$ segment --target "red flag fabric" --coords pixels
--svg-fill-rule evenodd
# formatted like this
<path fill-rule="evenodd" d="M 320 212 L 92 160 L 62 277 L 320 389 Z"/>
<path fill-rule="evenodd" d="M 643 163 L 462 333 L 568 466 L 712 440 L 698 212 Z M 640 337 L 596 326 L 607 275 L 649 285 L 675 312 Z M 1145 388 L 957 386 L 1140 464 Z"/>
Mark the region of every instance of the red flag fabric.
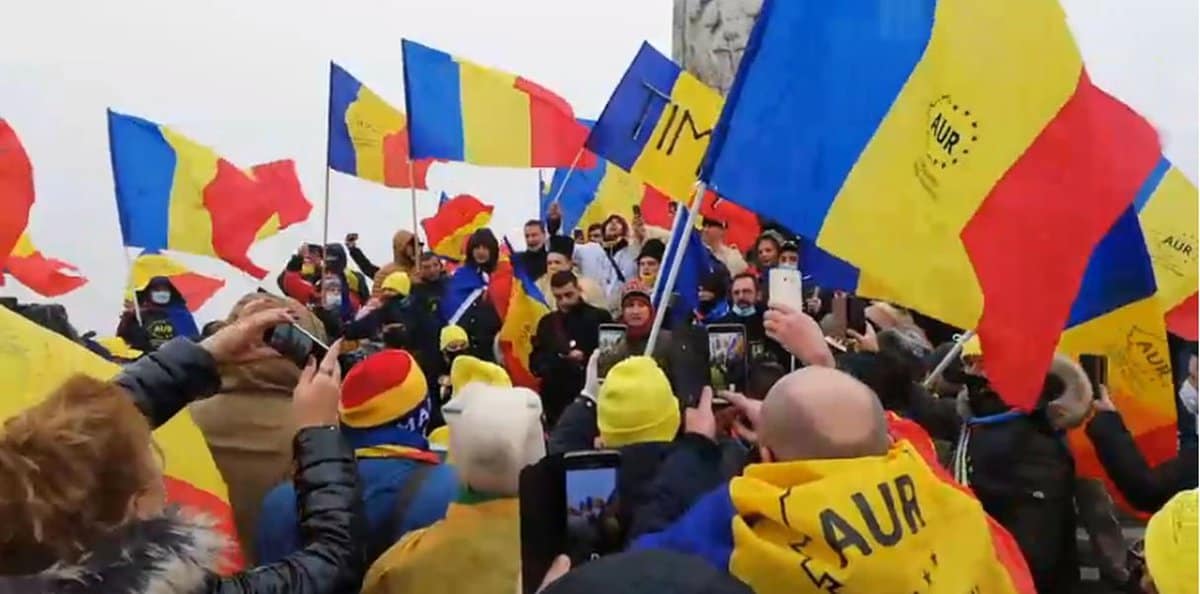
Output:
<path fill-rule="evenodd" d="M 1193 294 L 1166 314 L 1167 330 L 1189 341 L 1198 341 L 1198 309 L 1200 305 L 1197 292 Z"/>
<path fill-rule="evenodd" d="M 5 120 L 0 119 L 0 214 L 0 269 L 2 269 L 26 228 L 34 199 L 34 188 L 31 163 L 28 156 L 15 132 Z"/>
<path fill-rule="evenodd" d="M 60 260 L 45 257 L 31 242 L 27 234 L 22 234 L 5 265 L 5 270 L 25 286 L 44 297 L 56 297 L 70 292 L 86 284 L 87 280 L 74 265 Z"/>
<path fill-rule="evenodd" d="M 753 248 L 761 231 L 758 217 L 753 212 L 720 197 L 715 192 L 707 191 L 704 195 L 701 205 L 701 217 L 719 220 L 726 225 L 725 244 L 743 253 Z"/>
<path fill-rule="evenodd" d="M 296 173 L 295 163 L 291 158 L 252 166 L 252 173 L 261 191 L 270 195 L 277 208 L 278 222 L 278 229 L 282 230 L 307 219 L 312 211 L 312 205 L 304 195 Z"/>
<path fill-rule="evenodd" d="M 434 216 L 422 220 L 421 225 L 425 232 L 427 243 L 432 251 L 438 255 L 461 261 L 464 257 L 466 241 L 470 235 L 490 222 L 494 207 L 483 203 L 475 197 L 467 194 L 461 194 L 442 204 Z"/>

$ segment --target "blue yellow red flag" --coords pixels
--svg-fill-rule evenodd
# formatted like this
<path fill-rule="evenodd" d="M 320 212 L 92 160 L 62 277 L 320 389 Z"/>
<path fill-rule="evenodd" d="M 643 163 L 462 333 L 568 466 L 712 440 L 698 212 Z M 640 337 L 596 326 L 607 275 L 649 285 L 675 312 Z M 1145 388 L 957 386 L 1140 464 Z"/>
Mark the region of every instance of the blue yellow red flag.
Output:
<path fill-rule="evenodd" d="M 1032 407 L 1094 246 L 1129 205 L 1158 162 L 1161 151 L 1156 132 L 1145 120 L 1092 84 L 1058 2 L 1039 0 L 1012 0 L 1001 3 L 922 0 L 911 2 L 797 2 L 766 0 L 713 137 L 701 178 L 721 195 L 789 227 L 860 270 L 875 285 L 865 290 L 959 327 L 977 329 L 988 355 L 984 362 L 995 387 L 1013 406 Z M 1038 296 L 1038 308 L 1028 307 L 1029 294 Z"/>
<path fill-rule="evenodd" d="M 591 225 L 602 223 L 609 215 L 616 214 L 628 220 L 632 219 L 634 206 L 640 206 L 645 210 L 646 202 L 661 199 L 663 194 L 611 162 L 594 157 L 595 165 L 589 168 L 580 166 L 556 168 L 549 185 L 543 185 L 541 196 L 541 209 L 543 213 L 547 212 L 550 203 L 557 199 L 562 213 L 562 226 L 563 230 L 586 229 Z M 589 120 L 579 120 L 590 129 L 594 122 Z"/>
<path fill-rule="evenodd" d="M 1179 310 L 1190 315 L 1171 314 L 1169 331 L 1195 340 L 1196 328 L 1195 307 L 1180 309 L 1181 305 L 1196 294 L 1200 277 L 1197 255 L 1198 220 L 1200 220 L 1200 203 L 1195 185 L 1167 160 L 1163 157 L 1135 199 L 1135 205 L 1153 265 L 1159 300 L 1165 311 Z"/>
<path fill-rule="evenodd" d="M 570 104 L 559 96 L 528 79 L 495 69 L 405 39 L 402 43 L 411 156 L 420 159 L 433 158 L 481 165 L 515 167 L 567 167 L 577 162 L 587 168 L 594 164 L 580 154 L 588 130 L 577 122 Z"/>
<path fill-rule="evenodd" d="M 720 94 L 680 67 L 647 43 L 643 44 L 588 136 L 587 147 L 599 157 L 608 160 L 676 200 L 685 201 L 690 199 L 700 166 L 723 103 Z"/>
<path fill-rule="evenodd" d="M 4 119 L 0 119 L 0 212 L 5 213 L 0 218 L 0 270 L 4 269 L 5 263 L 26 229 L 35 196 L 32 168 L 30 160 L 17 134 Z"/>
<path fill-rule="evenodd" d="M 252 262 L 247 253 L 260 231 L 280 209 L 274 197 L 261 193 L 252 174 L 240 169 L 213 151 L 168 128 L 141 118 L 108 111 L 110 149 L 119 219 L 125 245 L 155 250 L 175 250 L 219 258 L 260 279 L 268 272 Z"/>
<path fill-rule="evenodd" d="M 135 292 L 144 288 L 153 277 L 167 277 L 184 299 L 190 312 L 196 312 L 225 285 L 225 281 L 196 273 L 177 261 L 159 253 L 143 252 L 133 262 L 125 297 L 128 300 L 134 300 Z"/>
<path fill-rule="evenodd" d="M 464 260 L 466 242 L 470 235 L 490 222 L 495 207 L 483 203 L 473 196 L 466 194 L 461 194 L 441 204 L 433 217 L 422 219 L 421 225 L 425 232 L 426 239 L 431 251 L 438 255 L 460 261 Z"/>
<path fill-rule="evenodd" d="M 1078 294 L 1072 306 L 1067 328 L 1062 334 L 1057 350 L 1074 358 L 1083 353 L 1107 356 L 1109 369 L 1108 389 L 1137 445 L 1152 466 L 1176 455 L 1177 446 L 1176 411 L 1171 362 L 1160 295 L 1155 286 L 1155 272 L 1135 207 L 1131 205 L 1093 250 Z M 1084 476 L 1108 479 L 1086 435 L 1078 429 L 1068 439 L 1075 453 L 1077 471 Z M 1114 486 L 1110 491 L 1119 496 Z"/>
<path fill-rule="evenodd" d="M 328 166 L 333 170 L 379 183 L 389 187 L 427 189 L 426 175 L 435 159 L 421 159 L 410 162 L 409 138 L 405 114 L 391 105 L 339 65 L 330 62 L 329 124 L 328 133 Z"/>
<path fill-rule="evenodd" d="M 0 352 L 0 375 L 6 380 L 6 397 L 0 400 L 0 419 L 5 419 L 40 401 L 72 375 L 80 373 L 106 381 L 121 371 L 118 366 L 102 359 L 81 346 L 43 328 L 4 308 L 0 308 L 0 343 L 7 347 Z M 225 483 L 213 460 L 203 436 L 185 408 L 164 425 L 154 431 L 155 442 L 163 454 L 167 499 L 169 503 L 179 504 L 189 511 L 203 514 L 218 522 L 218 527 L 234 544 L 238 540 Z M 235 550 L 229 552 L 228 569 L 239 569 L 242 564 L 241 553 Z"/>
<path fill-rule="evenodd" d="M 504 321 L 497 337 L 504 362 L 503 366 L 507 369 L 514 385 L 526 387 L 537 391 L 541 382 L 531 372 L 530 359 L 533 347 L 532 340 L 541 317 L 549 313 L 550 309 L 542 292 L 518 260 L 511 264 L 512 270 L 511 296 L 508 301 L 507 309 L 503 317 Z"/>

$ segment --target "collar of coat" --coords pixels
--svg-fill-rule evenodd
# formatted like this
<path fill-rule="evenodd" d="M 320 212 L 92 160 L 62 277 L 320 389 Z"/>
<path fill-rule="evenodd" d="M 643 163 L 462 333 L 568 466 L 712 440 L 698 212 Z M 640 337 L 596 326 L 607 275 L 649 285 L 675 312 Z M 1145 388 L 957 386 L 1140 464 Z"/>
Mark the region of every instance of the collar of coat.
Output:
<path fill-rule="evenodd" d="M 59 562 L 37 574 L 21 576 L 0 576 L 0 594 L 52 594 L 69 592 L 75 594 L 184 594 L 204 591 L 206 583 L 213 578 L 232 544 L 205 518 L 186 517 L 171 509 L 163 516 L 126 525 L 98 543 L 72 563 Z"/>

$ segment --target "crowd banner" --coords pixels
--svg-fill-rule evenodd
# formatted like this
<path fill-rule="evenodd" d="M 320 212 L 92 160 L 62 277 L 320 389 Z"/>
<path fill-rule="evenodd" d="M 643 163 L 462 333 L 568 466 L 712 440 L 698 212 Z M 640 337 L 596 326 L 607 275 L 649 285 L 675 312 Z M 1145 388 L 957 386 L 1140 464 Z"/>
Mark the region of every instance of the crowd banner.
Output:
<path fill-rule="evenodd" d="M 672 238 L 680 237 L 665 279 L 656 293 L 661 296 L 659 305 L 656 309 L 654 322 L 648 340 L 645 355 L 650 357 L 653 353 L 655 345 L 663 324 L 670 300 L 670 296 L 673 292 L 689 243 L 688 239 L 697 222 L 700 210 L 698 200 L 693 200 L 693 207 L 689 209 L 686 220 L 682 221 L 686 232 L 681 235 L 675 232 L 681 222 L 683 208 L 677 211 Z M 706 189 L 704 182 L 698 182 L 693 193 L 694 197 L 703 196 Z"/>

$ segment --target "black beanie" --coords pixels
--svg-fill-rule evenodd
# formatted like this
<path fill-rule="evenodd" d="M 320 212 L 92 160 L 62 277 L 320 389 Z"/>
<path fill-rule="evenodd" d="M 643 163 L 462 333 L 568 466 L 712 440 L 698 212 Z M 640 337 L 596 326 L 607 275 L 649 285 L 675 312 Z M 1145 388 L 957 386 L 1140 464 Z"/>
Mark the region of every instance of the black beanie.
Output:
<path fill-rule="evenodd" d="M 574 240 L 570 237 L 559 235 L 550 236 L 548 252 L 561 254 L 570 259 L 573 257 L 574 245 Z"/>
<path fill-rule="evenodd" d="M 639 262 L 642 258 L 649 257 L 661 263 L 665 253 L 665 244 L 660 239 L 650 239 L 644 243 L 637 259 Z"/>

